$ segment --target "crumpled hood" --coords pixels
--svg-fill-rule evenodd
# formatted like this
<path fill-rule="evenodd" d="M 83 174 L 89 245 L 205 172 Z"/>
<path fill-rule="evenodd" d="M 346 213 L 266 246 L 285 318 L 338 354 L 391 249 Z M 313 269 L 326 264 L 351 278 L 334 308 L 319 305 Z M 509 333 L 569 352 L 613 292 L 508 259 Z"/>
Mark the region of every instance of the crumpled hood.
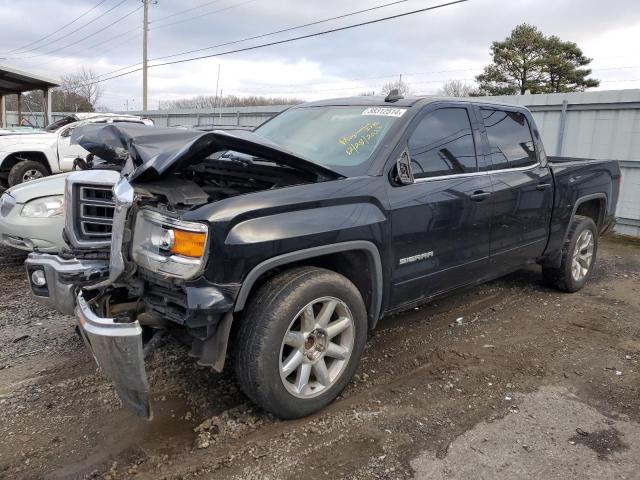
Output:
<path fill-rule="evenodd" d="M 90 152 L 107 161 L 121 165 L 131 156 L 134 167 L 128 178 L 139 181 L 150 180 L 200 161 L 216 151 L 232 150 L 262 158 L 300 170 L 313 173 L 324 179 L 334 179 L 343 178 L 341 174 L 287 151 L 252 132 L 243 130 L 233 130 L 204 132 L 196 130 L 163 128 L 121 123 L 104 125 L 87 125 L 75 129 L 70 142 L 78 144 Z"/>

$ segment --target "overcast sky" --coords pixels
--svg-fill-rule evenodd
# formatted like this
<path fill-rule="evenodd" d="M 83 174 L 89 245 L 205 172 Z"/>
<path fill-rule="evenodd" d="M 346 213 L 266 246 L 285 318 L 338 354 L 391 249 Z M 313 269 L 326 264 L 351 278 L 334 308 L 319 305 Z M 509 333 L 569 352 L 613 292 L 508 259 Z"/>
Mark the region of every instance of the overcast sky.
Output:
<path fill-rule="evenodd" d="M 601 80 L 600 90 L 640 88 L 640 0 L 469 0 L 468 2 L 371 25 L 276 46 L 168 66 L 149 69 L 149 109 L 155 109 L 160 101 L 190 96 L 215 94 L 218 65 L 221 65 L 220 87 L 224 94 L 248 95 L 293 96 L 309 100 L 354 95 L 364 90 L 379 90 L 383 83 L 402 75 L 415 94 L 434 94 L 447 79 L 458 79 L 470 83 L 490 60 L 489 47 L 492 41 L 504 39 L 517 23 L 533 23 L 543 31 L 577 43 L 592 60 L 593 76 Z M 142 9 L 140 0 L 0 0 L 0 63 L 55 78 L 87 65 L 100 75 L 141 62 L 142 55 Z M 315 0 L 160 0 L 150 8 L 149 59 L 157 58 L 259 35 L 388 3 L 393 0 Z M 279 40 L 436 5 L 445 0 L 407 0 L 394 6 L 264 38 L 149 63 L 181 59 Z M 142 107 L 142 74 L 138 72 L 104 82 L 104 93 L 100 103 L 113 110 L 122 110 L 128 99 L 130 110 Z M 57 33 L 53 32 L 97 5 L 95 9 Z"/>

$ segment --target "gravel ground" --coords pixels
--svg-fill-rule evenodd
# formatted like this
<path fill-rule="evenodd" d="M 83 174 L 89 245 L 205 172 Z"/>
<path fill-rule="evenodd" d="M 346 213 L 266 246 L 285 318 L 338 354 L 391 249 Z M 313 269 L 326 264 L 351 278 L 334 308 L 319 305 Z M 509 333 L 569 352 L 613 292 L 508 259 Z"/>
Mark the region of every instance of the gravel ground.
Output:
<path fill-rule="evenodd" d="M 256 409 L 237 389 L 230 374 L 216 374 L 195 364 L 181 345 L 169 339 L 152 353 L 147 367 L 153 392 L 155 419 L 146 423 L 123 410 L 108 381 L 101 376 L 81 341 L 74 335 L 74 320 L 47 309 L 31 298 L 22 265 L 25 255 L 0 249 L 0 478 L 190 479 L 195 478 L 229 479 L 346 478 L 356 479 L 455 478 L 640 478 L 640 244 L 610 238 L 602 241 L 596 272 L 583 291 L 567 295 L 542 286 L 538 269 L 533 267 L 488 284 L 382 321 L 370 337 L 357 376 L 337 401 L 316 415 L 296 421 L 280 421 Z"/>

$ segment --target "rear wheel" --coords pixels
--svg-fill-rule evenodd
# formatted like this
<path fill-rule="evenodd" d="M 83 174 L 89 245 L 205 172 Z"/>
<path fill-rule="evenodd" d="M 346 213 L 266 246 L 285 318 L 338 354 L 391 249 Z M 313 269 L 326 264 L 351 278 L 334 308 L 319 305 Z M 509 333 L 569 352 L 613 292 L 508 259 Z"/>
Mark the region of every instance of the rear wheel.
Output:
<path fill-rule="evenodd" d="M 13 186 L 22 183 L 47 176 L 48 172 L 45 166 L 38 162 L 31 160 L 21 160 L 13 166 L 9 172 L 8 181 L 9 186 Z"/>
<path fill-rule="evenodd" d="M 262 286 L 247 307 L 238 332 L 235 368 L 241 389 L 259 406 L 282 418 L 297 418 L 313 413 L 331 402 L 347 385 L 355 371 L 366 341 L 367 319 L 364 303 L 358 289 L 344 276 L 328 270 L 312 267 L 302 267 L 293 269 L 275 277 Z"/>
<path fill-rule="evenodd" d="M 593 220 L 587 217 L 576 215 L 572 221 L 569 230 L 562 252 L 561 264 L 559 268 L 543 267 L 543 278 L 546 284 L 568 292 L 574 292 L 580 290 L 585 284 L 593 269 L 596 257 L 598 242 L 598 233 L 597 228 Z"/>

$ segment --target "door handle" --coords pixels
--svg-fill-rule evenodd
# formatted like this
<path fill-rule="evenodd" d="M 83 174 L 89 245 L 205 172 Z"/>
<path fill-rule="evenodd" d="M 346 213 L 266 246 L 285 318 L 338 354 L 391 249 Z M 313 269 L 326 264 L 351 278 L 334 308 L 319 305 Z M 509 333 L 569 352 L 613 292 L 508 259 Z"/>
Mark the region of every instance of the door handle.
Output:
<path fill-rule="evenodd" d="M 536 188 L 537 190 L 542 191 L 546 190 L 547 188 L 551 187 L 551 184 L 549 183 L 541 183 L 536 186 Z"/>
<path fill-rule="evenodd" d="M 478 191 L 468 197 L 473 201 L 478 202 L 483 201 L 483 200 L 491 195 L 491 192 Z"/>

